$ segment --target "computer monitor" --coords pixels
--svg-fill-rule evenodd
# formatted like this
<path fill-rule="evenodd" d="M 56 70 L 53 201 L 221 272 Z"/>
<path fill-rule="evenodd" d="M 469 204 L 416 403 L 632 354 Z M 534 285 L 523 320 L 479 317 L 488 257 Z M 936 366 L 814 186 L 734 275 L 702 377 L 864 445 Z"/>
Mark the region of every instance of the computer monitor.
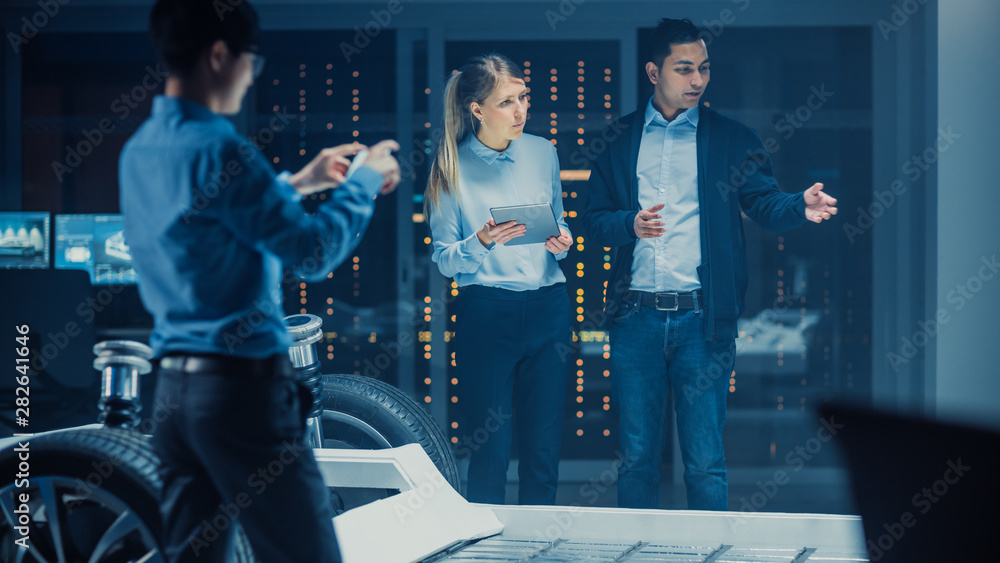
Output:
<path fill-rule="evenodd" d="M 50 217 L 48 212 L 0 212 L 0 268 L 11 269 L 44 269 L 50 267 Z"/>
<path fill-rule="evenodd" d="M 55 219 L 54 267 L 58 269 L 82 269 L 89 273 L 92 284 L 110 284 L 135 283 L 137 279 L 132 263 L 130 250 L 124 238 L 124 230 L 123 217 L 119 214 L 59 214 Z"/>

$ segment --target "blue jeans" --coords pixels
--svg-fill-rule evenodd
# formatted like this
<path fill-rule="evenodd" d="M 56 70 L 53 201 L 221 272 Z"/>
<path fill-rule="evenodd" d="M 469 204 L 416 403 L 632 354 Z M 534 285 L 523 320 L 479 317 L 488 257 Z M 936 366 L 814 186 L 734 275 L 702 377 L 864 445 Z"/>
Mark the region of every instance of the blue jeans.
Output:
<path fill-rule="evenodd" d="M 620 416 L 620 441 L 623 460 L 618 483 L 618 506 L 629 508 L 658 508 L 661 457 L 666 441 L 665 431 L 668 408 L 668 392 L 672 390 L 689 510 L 728 510 L 728 488 L 722 434 L 726 419 L 726 398 L 735 357 L 735 340 L 705 341 L 701 311 L 661 311 L 627 302 L 617 310 L 610 329 L 613 401 Z"/>

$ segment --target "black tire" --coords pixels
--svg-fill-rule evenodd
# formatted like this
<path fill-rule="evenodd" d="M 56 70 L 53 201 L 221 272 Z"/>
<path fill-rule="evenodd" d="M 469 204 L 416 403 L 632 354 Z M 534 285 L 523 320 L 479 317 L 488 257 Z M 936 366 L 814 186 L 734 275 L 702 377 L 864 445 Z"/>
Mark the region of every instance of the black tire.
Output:
<path fill-rule="evenodd" d="M 0 452 L 0 509 L 4 517 L 0 525 L 0 558 L 4 561 L 86 561 L 96 552 L 101 562 L 122 562 L 149 557 L 151 561 L 163 561 L 159 551 L 158 538 L 161 522 L 157 507 L 158 480 L 156 474 L 157 459 L 138 435 L 126 431 L 98 429 L 81 429 L 43 435 L 31 439 L 28 445 L 28 487 L 15 489 L 19 461 L 14 446 Z M 28 493 L 29 523 L 31 551 L 19 550 L 13 541 L 22 536 L 14 531 L 14 525 L 20 525 L 15 509 L 22 493 Z M 105 542 L 101 540 L 112 536 L 115 521 L 125 522 L 128 530 L 117 541 Z"/>
<path fill-rule="evenodd" d="M 398 389 L 382 381 L 359 375 L 325 375 L 322 395 L 324 448 L 380 449 L 415 443 L 420 444 L 442 475 L 455 490 L 461 492 L 460 475 L 451 445 L 434 420 L 421 405 Z"/>
<path fill-rule="evenodd" d="M 15 488 L 19 452 L 11 445 L 0 453 L 0 560 L 13 562 L 88 561 L 97 553 L 99 563 L 115 563 L 142 560 L 151 563 L 164 561 L 159 546 L 161 523 L 158 500 L 161 483 L 156 472 L 159 462 L 146 437 L 136 432 L 105 428 L 62 431 L 33 437 L 28 445 L 29 478 L 27 488 Z M 18 550 L 13 541 L 20 537 L 14 530 L 19 515 L 14 513 L 16 497 L 25 492 L 29 495 L 31 551 Z M 237 561 L 241 563 L 253 562 L 241 530 L 237 539 Z"/>

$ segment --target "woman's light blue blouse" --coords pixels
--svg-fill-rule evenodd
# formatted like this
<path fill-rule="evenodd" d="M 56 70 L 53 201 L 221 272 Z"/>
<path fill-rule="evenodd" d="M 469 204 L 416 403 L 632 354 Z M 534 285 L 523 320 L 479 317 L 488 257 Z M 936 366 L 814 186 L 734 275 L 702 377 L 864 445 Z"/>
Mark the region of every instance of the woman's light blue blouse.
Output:
<path fill-rule="evenodd" d="M 550 202 L 558 225 L 569 232 L 564 216 L 559 166 L 555 148 L 547 139 L 527 134 L 512 141 L 505 151 L 499 152 L 485 146 L 473 133 L 458 145 L 459 165 L 459 198 L 442 192 L 439 199 L 440 206 L 431 205 L 429 221 L 433 240 L 432 260 L 437 264 L 442 274 L 453 278 L 459 287 L 475 284 L 517 291 L 532 290 L 566 281 L 557 263 L 568 254 L 553 255 L 541 243 L 511 246 L 496 244 L 491 251 L 482 245 L 476 233 L 491 217 L 489 208 Z"/>

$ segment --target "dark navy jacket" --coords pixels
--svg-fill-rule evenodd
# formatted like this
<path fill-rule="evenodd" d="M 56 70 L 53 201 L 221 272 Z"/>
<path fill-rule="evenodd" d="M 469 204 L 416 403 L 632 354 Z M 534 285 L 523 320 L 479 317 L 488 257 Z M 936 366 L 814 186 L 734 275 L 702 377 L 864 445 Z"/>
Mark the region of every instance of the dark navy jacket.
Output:
<path fill-rule="evenodd" d="M 802 193 L 790 194 L 781 192 L 772 174 L 770 157 L 760 138 L 752 129 L 701 105 L 697 135 L 698 183 L 702 259 L 698 272 L 702 285 L 707 313 L 704 317 L 706 338 L 733 338 L 737 337 L 736 320 L 743 309 L 748 278 L 745 239 L 741 212 L 766 229 L 779 232 L 798 227 L 806 222 Z M 637 164 L 644 114 L 640 111 L 624 116 L 605 130 L 603 139 L 610 139 L 606 149 L 593 159 L 587 194 L 587 205 L 583 223 L 590 242 L 612 249 L 611 277 L 607 287 L 604 323 L 608 321 L 621 304 L 622 293 L 629 289 L 635 243 L 634 220 L 639 210 Z"/>

